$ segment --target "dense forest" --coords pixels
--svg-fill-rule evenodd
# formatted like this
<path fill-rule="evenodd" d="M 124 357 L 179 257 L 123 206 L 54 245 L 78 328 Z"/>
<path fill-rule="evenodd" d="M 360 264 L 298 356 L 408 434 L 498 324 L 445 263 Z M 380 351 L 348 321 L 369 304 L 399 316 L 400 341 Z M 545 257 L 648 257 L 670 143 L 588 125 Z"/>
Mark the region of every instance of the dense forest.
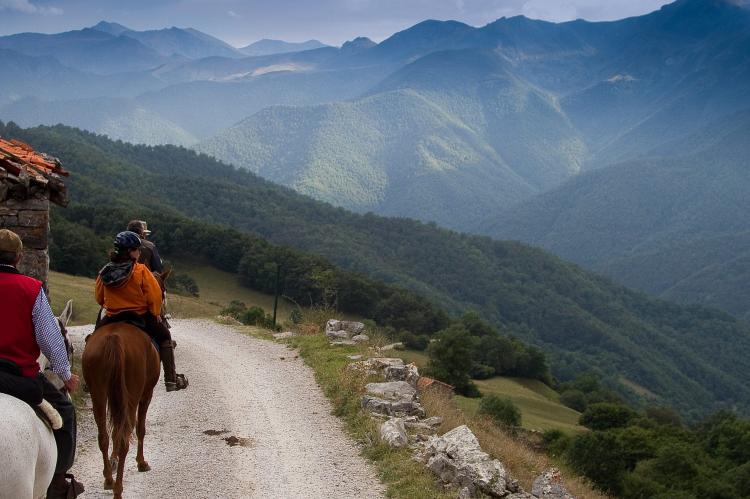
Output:
<path fill-rule="evenodd" d="M 72 174 L 68 182 L 72 201 L 70 208 L 56 212 L 56 216 L 94 229 L 100 234 L 121 228 L 122 220 L 134 217 L 133 206 L 142 207 L 138 213 L 150 213 L 157 242 L 168 249 L 175 228 L 159 225 L 170 216 L 190 218 L 259 236 L 271 242 L 322 256 L 338 268 L 413 291 L 453 316 L 471 308 L 505 334 L 539 345 L 549 356 L 554 375 L 563 380 L 574 378 L 579 372 L 594 371 L 626 397 L 637 398 L 626 384 L 656 401 L 672 404 L 689 417 L 698 417 L 723 406 L 734 406 L 746 413 L 750 404 L 750 389 L 744 381 L 750 362 L 743 353 L 750 348 L 750 328 L 722 312 L 700 307 L 679 307 L 632 291 L 526 245 L 461 234 L 411 220 L 382 218 L 371 214 L 357 215 L 310 199 L 239 170 L 179 147 L 170 146 L 148 147 L 127 144 L 62 126 L 24 129 L 8 124 L 0 126 L 0 135 L 26 140 L 38 149 L 60 157 Z M 252 277 L 260 288 L 267 268 Z M 242 257 L 231 258 L 235 270 L 241 271 Z M 94 210 L 107 227 L 98 227 L 92 218 Z M 217 251 L 230 243 L 217 235 Z M 418 334 L 417 327 L 402 328 Z M 347 298 L 339 292 L 339 304 Z M 105 214 L 116 209 L 122 214 Z"/>

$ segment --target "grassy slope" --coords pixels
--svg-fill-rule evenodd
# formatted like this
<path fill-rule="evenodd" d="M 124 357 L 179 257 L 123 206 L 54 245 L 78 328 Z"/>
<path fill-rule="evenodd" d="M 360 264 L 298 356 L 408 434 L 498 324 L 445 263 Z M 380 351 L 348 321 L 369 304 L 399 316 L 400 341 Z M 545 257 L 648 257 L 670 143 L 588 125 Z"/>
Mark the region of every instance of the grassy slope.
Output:
<path fill-rule="evenodd" d="M 509 397 L 522 412 L 522 426 L 527 429 L 541 431 L 556 428 L 568 433 L 584 431 L 584 428 L 578 425 L 579 413 L 559 403 L 559 395 L 550 388 L 539 381 L 520 378 L 496 377 L 491 379 L 475 381 L 483 394 Z M 392 355 L 403 358 L 407 362 L 413 362 L 420 368 L 426 365 L 429 359 L 426 353 L 408 350 L 396 352 Z M 480 400 L 457 396 L 456 400 L 459 407 L 469 415 L 476 414 Z"/>
<path fill-rule="evenodd" d="M 180 268 L 180 272 L 192 275 L 198 283 L 200 290 L 200 298 L 186 297 L 173 294 L 168 295 L 169 312 L 175 317 L 182 318 L 216 316 L 224 306 L 234 299 L 242 301 L 249 306 L 256 305 L 262 307 L 268 311 L 272 311 L 273 297 L 240 286 L 236 281 L 236 276 L 228 274 L 204 265 L 193 269 L 184 269 Z M 92 324 L 96 319 L 99 308 L 93 297 L 94 281 L 86 277 L 72 276 L 50 271 L 49 286 L 53 310 L 56 314 L 61 311 L 68 299 L 74 299 L 72 325 Z M 281 310 L 288 314 L 291 309 L 287 305 Z M 282 321 L 285 316 L 281 314 Z"/>
<path fill-rule="evenodd" d="M 556 428 L 568 433 L 584 431 L 584 428 L 578 425 L 580 413 L 560 404 L 557 394 L 540 382 L 532 380 L 515 378 L 496 377 L 491 379 L 475 381 L 484 395 L 496 395 L 510 398 L 521 411 L 522 415 L 522 426 L 528 429 L 540 431 Z M 457 401 L 458 405 L 469 414 L 475 414 L 481 399 L 472 399 L 458 396 Z"/>

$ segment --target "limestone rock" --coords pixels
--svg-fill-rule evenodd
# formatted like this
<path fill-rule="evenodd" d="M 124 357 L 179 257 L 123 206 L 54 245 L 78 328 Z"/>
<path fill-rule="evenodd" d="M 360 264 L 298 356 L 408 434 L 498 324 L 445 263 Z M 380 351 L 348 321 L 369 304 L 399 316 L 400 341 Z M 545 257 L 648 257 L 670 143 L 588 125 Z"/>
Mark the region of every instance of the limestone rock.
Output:
<path fill-rule="evenodd" d="M 289 331 L 285 332 L 282 332 L 273 334 L 274 339 L 284 339 L 291 338 L 297 336 L 296 333 Z"/>
<path fill-rule="evenodd" d="M 361 343 L 369 341 L 370 337 L 364 334 L 359 334 L 361 335 L 355 335 L 350 339 L 356 343 Z"/>
<path fill-rule="evenodd" d="M 423 423 L 436 428 L 440 426 L 443 422 L 443 418 L 439 416 L 434 416 L 423 420 L 422 423 Z"/>
<path fill-rule="evenodd" d="M 557 468 L 551 468 L 546 470 L 534 480 L 532 487 L 532 495 L 541 499 L 575 499 L 569 494 L 564 485 L 560 472 Z"/>
<path fill-rule="evenodd" d="M 414 415 L 423 418 L 425 414 L 424 410 L 419 403 L 413 400 L 388 400 L 368 395 L 365 395 L 362 400 L 362 408 L 369 412 L 391 416 L 401 417 Z"/>
<path fill-rule="evenodd" d="M 332 341 L 330 344 L 333 346 L 352 346 L 357 345 L 357 343 L 351 340 L 341 340 L 337 341 Z"/>
<path fill-rule="evenodd" d="M 394 364 L 388 365 L 385 369 L 385 377 L 387 381 L 405 381 L 416 388 L 417 381 L 419 378 L 419 373 L 417 367 L 413 364 L 404 365 L 403 362 L 400 364 Z"/>
<path fill-rule="evenodd" d="M 365 327 L 363 323 L 351 321 L 342 321 L 331 319 L 327 321 L 325 329 L 327 336 L 329 332 L 336 332 L 343 331 L 347 333 L 349 337 L 361 334 L 364 332 Z"/>
<path fill-rule="evenodd" d="M 427 444 L 425 454 L 427 460 L 427 467 L 445 483 L 452 484 L 460 489 L 467 488 L 471 498 L 479 492 L 495 497 L 503 497 L 512 492 L 522 492 L 515 486 L 509 487 L 508 476 L 504 467 L 499 461 L 491 459 L 481 448 L 477 439 L 467 426 L 462 425 L 439 437 L 432 438 Z"/>
<path fill-rule="evenodd" d="M 348 355 L 347 357 L 349 360 L 358 361 L 362 359 L 363 357 L 363 355 L 359 354 L 357 355 Z"/>
<path fill-rule="evenodd" d="M 380 430 L 381 439 L 392 447 L 402 447 L 408 444 L 408 439 L 403 419 L 397 418 L 392 418 L 382 424 Z"/>
<path fill-rule="evenodd" d="M 416 400 L 417 393 L 415 388 L 406 382 L 402 381 L 393 381 L 395 382 L 373 383 L 369 383 L 364 387 L 367 393 L 374 396 L 391 400 L 402 400 L 411 401 Z"/>
<path fill-rule="evenodd" d="M 341 330 L 343 331 L 326 331 L 326 336 L 330 339 L 334 340 L 338 339 L 345 340 L 349 340 L 350 338 L 350 334 L 346 331 Z"/>

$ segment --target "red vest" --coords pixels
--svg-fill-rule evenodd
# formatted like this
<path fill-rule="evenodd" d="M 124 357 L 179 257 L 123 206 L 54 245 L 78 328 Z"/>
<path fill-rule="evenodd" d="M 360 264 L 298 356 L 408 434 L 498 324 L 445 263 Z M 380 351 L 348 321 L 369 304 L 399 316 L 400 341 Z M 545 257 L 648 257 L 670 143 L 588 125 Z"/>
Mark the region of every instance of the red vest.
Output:
<path fill-rule="evenodd" d="M 32 315 L 34 304 L 42 286 L 41 282 L 29 277 L 13 273 L 0 272 L 0 357 L 17 363 L 20 367 L 23 375 L 30 377 L 36 376 L 39 371 L 37 360 L 40 354 L 40 350 L 36 341 Z"/>

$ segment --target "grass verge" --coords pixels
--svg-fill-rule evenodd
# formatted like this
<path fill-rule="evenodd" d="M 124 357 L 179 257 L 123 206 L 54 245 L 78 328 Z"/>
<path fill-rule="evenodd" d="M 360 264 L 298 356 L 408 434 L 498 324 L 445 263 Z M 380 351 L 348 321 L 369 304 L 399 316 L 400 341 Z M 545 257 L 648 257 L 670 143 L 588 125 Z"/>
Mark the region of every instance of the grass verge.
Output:
<path fill-rule="evenodd" d="M 332 347 L 322 333 L 327 314 L 318 312 L 319 317 L 309 320 L 310 314 L 308 310 L 305 322 L 297 330 L 306 333 L 285 341 L 298 350 L 300 355 L 313 370 L 317 381 L 334 406 L 334 414 L 343 419 L 349 433 L 362 448 L 363 454 L 375 462 L 389 497 L 404 498 L 433 498 L 454 497 L 456 492 L 449 494 L 437 482 L 435 477 L 420 463 L 413 461 L 410 449 L 393 449 L 381 443 L 377 425 L 360 410 L 360 403 L 367 378 L 344 368 L 352 361 L 346 358 L 350 355 L 362 354 L 365 358 L 373 352 L 362 346 Z M 585 479 L 577 476 L 561 460 L 554 460 L 541 451 L 534 450 L 522 440 L 508 433 L 487 419 L 462 410 L 451 396 L 433 391 L 421 393 L 423 405 L 429 416 L 440 416 L 444 418 L 439 433 L 443 433 L 463 424 L 470 427 L 481 443 L 483 450 L 495 458 L 499 459 L 526 490 L 530 490 L 535 477 L 552 465 L 562 470 L 568 490 L 578 499 L 603 499 L 607 497 L 591 487 Z M 526 389 L 542 398 L 547 394 L 538 393 L 538 386 L 524 387 L 522 383 L 516 382 L 519 387 Z M 392 352 L 396 356 L 403 352 Z"/>

